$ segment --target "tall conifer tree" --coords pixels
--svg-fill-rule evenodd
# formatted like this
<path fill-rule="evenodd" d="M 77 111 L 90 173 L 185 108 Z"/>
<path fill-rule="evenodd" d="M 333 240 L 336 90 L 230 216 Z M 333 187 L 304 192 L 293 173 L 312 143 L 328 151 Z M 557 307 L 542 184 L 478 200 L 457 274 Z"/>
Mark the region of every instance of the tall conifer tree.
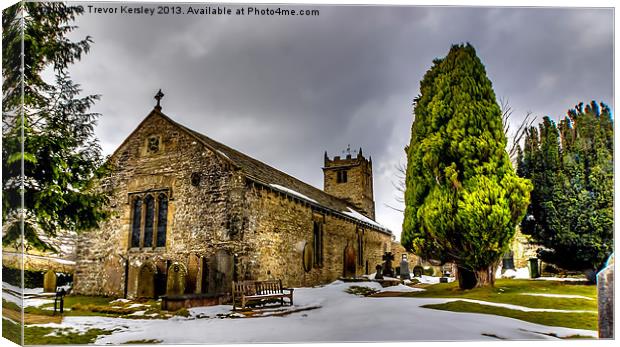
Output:
<path fill-rule="evenodd" d="M 75 28 L 71 23 L 84 9 L 79 6 L 71 6 L 58 2 L 29 2 L 23 1 L 3 11 L 3 96 L 3 149 L 3 204 L 2 208 L 3 244 L 22 246 L 21 231 L 29 246 L 44 249 L 50 248 L 43 236 L 53 237 L 60 230 L 81 231 L 95 226 L 108 215 L 103 208 L 107 198 L 91 189 L 92 179 L 100 172 L 102 161 L 101 151 L 93 132 L 98 114 L 87 112 L 91 105 L 98 99 L 97 95 L 80 96 L 80 86 L 72 82 L 68 73 L 68 67 L 87 53 L 91 42 L 90 36 L 78 41 L 72 41 L 66 37 Z M 53 80 L 44 78 L 44 71 L 54 72 Z M 23 45 L 23 76 L 20 68 Z"/>
<path fill-rule="evenodd" d="M 538 251 L 538 256 L 544 261 L 568 270 L 584 271 L 590 280 L 594 282 L 594 275 L 613 250 L 613 123 L 610 108 L 605 104 L 592 101 L 589 105 L 580 104 L 569 111 L 567 116 L 556 125 L 549 117 L 545 117 L 538 128 L 532 127 L 528 131 L 525 139 L 523 153 L 518 162 L 518 172 L 520 176 L 530 179 L 534 185 L 527 213 L 521 224 L 523 233 L 531 235 L 533 242 L 542 246 Z"/>
<path fill-rule="evenodd" d="M 495 267 L 508 248 L 518 222 L 522 218 L 529 201 L 530 184 L 527 180 L 517 177 L 512 168 L 506 148 L 507 140 L 503 130 L 502 113 L 483 65 L 470 44 L 453 46 L 445 58 L 435 60 L 419 85 L 421 93 L 415 100 L 411 141 L 407 151 L 408 159 L 405 198 L 405 214 L 403 226 L 402 245 L 424 257 L 457 263 L 459 284 L 463 288 L 493 285 Z"/>

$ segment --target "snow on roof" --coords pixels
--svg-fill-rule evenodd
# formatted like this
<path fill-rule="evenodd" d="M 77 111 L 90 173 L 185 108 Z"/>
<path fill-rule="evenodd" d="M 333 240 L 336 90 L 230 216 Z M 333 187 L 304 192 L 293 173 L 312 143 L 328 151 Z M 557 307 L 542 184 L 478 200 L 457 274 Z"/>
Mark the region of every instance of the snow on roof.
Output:
<path fill-rule="evenodd" d="M 363 215 L 360 213 L 348 207 L 348 211 L 342 211 L 342 213 L 354 218 L 383 229 L 388 230 L 386 227 Z"/>
<path fill-rule="evenodd" d="M 290 189 L 286 187 L 281 186 L 277 184 L 270 184 L 270 186 L 282 191 L 292 194 L 303 199 L 314 203 L 319 203 L 317 201 L 306 196 L 294 190 Z"/>

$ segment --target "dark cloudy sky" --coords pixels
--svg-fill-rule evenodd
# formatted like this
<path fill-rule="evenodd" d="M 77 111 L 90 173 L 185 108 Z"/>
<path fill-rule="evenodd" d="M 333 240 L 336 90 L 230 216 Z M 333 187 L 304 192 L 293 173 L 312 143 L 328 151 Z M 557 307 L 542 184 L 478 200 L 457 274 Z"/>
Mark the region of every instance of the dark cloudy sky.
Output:
<path fill-rule="evenodd" d="M 85 14 L 78 19 L 76 37 L 90 35 L 94 41 L 90 53 L 71 69 L 74 81 L 82 84 L 84 91 L 103 95 L 93 110 L 102 114 L 96 132 L 106 153 L 110 154 L 154 107 L 153 96 L 160 87 L 164 91 L 163 112 L 185 125 L 322 189 L 322 163 L 324 150 L 331 156 L 341 154 L 348 144 L 373 157 L 377 220 L 400 235 L 402 214 L 387 208 L 386 204 L 397 205 L 392 181 L 396 180 L 395 165 L 405 162 L 404 146 L 408 144 L 412 120 L 412 100 L 419 92 L 419 82 L 436 57 L 444 57 L 453 43 L 471 42 L 485 65 L 497 96 L 509 100 L 516 123 L 529 111 L 540 117 L 548 115 L 556 119 L 580 101 L 601 100 L 613 107 L 613 9 L 549 8 L 322 6 L 305 5 L 296 8 L 321 10 L 318 17 L 247 16 L 121 15 Z M 121 3 L 106 3 L 105 7 L 120 7 Z"/>

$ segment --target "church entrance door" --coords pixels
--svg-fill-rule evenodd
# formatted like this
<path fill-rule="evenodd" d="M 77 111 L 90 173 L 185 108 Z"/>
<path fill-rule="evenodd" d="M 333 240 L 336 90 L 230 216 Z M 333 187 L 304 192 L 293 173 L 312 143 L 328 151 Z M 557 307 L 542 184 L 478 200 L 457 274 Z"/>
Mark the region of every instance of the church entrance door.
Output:
<path fill-rule="evenodd" d="M 351 245 L 347 245 L 344 250 L 344 269 L 343 274 L 344 278 L 355 277 L 356 271 L 356 254 L 354 249 Z"/>

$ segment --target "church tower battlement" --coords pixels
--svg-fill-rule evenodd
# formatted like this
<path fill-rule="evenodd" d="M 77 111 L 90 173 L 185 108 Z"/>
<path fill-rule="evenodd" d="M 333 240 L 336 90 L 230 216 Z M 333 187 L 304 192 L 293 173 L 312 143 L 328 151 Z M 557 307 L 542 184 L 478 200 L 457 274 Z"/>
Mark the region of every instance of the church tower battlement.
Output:
<path fill-rule="evenodd" d="M 350 148 L 347 148 L 345 157 L 335 156 L 330 160 L 326 151 L 324 155 L 324 191 L 327 193 L 342 199 L 348 202 L 357 209 L 357 211 L 375 221 L 375 207 L 373 191 L 372 158 L 366 159 L 363 155 L 361 147 L 355 156 L 355 150 L 352 156 Z"/>

